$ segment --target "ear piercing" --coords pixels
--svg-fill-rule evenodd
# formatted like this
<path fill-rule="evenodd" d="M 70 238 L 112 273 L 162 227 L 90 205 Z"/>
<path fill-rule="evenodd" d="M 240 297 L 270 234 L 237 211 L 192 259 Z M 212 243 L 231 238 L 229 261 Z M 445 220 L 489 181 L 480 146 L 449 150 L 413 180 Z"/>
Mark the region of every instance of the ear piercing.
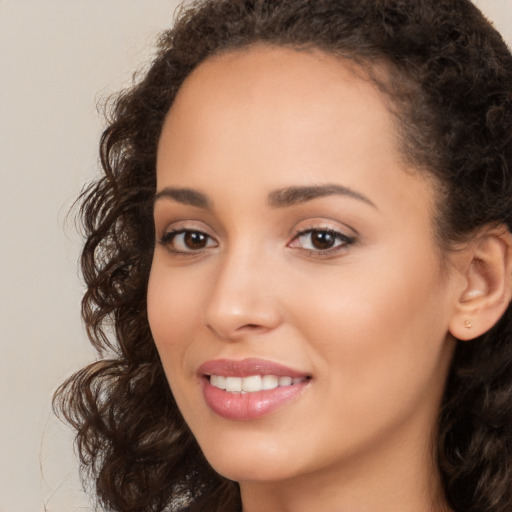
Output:
<path fill-rule="evenodd" d="M 471 329 L 472 325 L 470 320 L 465 320 L 464 324 L 466 329 Z"/>

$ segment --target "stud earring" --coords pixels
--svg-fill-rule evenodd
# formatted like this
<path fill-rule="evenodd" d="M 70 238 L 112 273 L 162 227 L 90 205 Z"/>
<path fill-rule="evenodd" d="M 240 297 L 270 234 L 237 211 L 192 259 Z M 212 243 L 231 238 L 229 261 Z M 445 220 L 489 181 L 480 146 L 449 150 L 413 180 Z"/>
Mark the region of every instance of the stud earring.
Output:
<path fill-rule="evenodd" d="M 471 326 L 471 321 L 469 320 L 465 320 L 464 324 L 466 329 L 471 329 L 472 325 Z"/>

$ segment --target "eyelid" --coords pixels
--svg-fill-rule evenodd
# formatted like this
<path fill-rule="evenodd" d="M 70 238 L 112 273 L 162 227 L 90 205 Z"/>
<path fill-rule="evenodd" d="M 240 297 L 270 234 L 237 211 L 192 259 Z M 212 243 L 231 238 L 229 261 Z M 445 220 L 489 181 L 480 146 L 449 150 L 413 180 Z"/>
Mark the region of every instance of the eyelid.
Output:
<path fill-rule="evenodd" d="M 160 235 L 157 240 L 160 245 L 161 245 L 170 252 L 176 255 L 183 255 L 188 256 L 199 255 L 205 251 L 218 246 L 218 242 L 210 227 L 199 221 L 181 220 L 166 225 L 165 229 L 160 230 Z M 187 249 L 179 249 L 172 247 L 172 243 L 178 236 L 187 233 L 198 233 L 202 234 L 208 238 L 207 246 L 195 249 L 191 248 Z M 209 243 L 213 241 L 213 245 Z"/>
<path fill-rule="evenodd" d="M 291 241 L 287 244 L 290 248 L 303 251 L 312 256 L 319 257 L 331 257 L 337 255 L 337 253 L 345 251 L 358 240 L 358 234 L 354 229 L 347 226 L 343 228 L 338 224 L 334 227 L 331 222 L 322 220 L 311 221 L 304 225 L 295 228 L 291 236 Z M 332 247 L 324 249 L 310 249 L 298 246 L 291 245 L 304 236 L 315 232 L 320 232 L 329 233 L 337 239 L 338 243 Z M 348 230 L 352 234 L 347 234 Z"/>
<path fill-rule="evenodd" d="M 339 233 L 343 236 L 351 239 L 359 238 L 360 234 L 356 229 L 349 225 L 333 220 L 319 217 L 321 218 L 312 218 L 298 222 L 293 228 L 290 233 L 290 237 L 295 237 L 299 234 L 310 231 L 331 231 Z"/>
<path fill-rule="evenodd" d="M 186 231 L 196 231 L 203 232 L 214 238 L 215 238 L 212 234 L 213 230 L 209 225 L 202 221 L 188 218 L 181 219 L 177 219 L 172 221 L 162 222 L 156 222 L 156 229 L 157 233 L 160 233 L 160 238 L 166 235 L 165 234 L 169 232 Z M 161 227 L 159 229 L 159 223 Z"/>
<path fill-rule="evenodd" d="M 191 229 L 178 229 L 176 230 L 168 230 L 160 239 L 159 243 L 172 253 L 180 255 L 197 255 L 201 254 L 205 251 L 213 248 L 218 247 L 218 242 L 211 236 L 203 231 Z M 173 244 L 178 237 L 182 235 L 186 235 L 188 233 L 192 233 L 204 235 L 207 239 L 205 246 L 196 248 L 185 247 L 181 248 L 174 247 Z"/>

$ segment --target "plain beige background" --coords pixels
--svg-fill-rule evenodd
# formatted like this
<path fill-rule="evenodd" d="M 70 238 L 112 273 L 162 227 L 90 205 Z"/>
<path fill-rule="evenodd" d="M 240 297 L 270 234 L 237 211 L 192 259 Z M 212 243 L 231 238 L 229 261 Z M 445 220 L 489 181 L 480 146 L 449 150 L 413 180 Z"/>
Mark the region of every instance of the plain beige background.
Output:
<path fill-rule="evenodd" d="M 79 315 L 79 304 L 82 291 L 76 264 L 80 240 L 66 214 L 82 185 L 97 173 L 97 142 L 103 125 L 96 109 L 97 101 L 129 83 L 132 72 L 148 61 L 156 33 L 171 24 L 177 0 L 0 0 L 0 344 L 0 512 L 67 512 L 92 510 L 79 485 L 69 430 L 53 417 L 50 406 L 52 392 L 66 376 L 94 357 L 83 332 Z M 512 44 L 512 0 L 477 0 L 478 4 L 496 24 L 508 41 Z"/>

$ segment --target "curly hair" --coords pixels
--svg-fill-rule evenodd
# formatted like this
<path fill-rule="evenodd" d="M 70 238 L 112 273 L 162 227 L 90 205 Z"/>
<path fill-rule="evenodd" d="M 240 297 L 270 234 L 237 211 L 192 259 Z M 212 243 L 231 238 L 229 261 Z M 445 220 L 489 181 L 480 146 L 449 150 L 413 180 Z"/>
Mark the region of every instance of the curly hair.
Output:
<path fill-rule="evenodd" d="M 156 56 L 146 74 L 112 102 L 108 126 L 101 139 L 100 152 L 104 175 L 82 191 L 80 217 L 87 236 L 80 262 L 87 287 L 81 309 L 90 340 L 100 354 L 99 360 L 73 375 L 56 392 L 54 406 L 77 430 L 76 440 L 84 476 L 94 483 L 99 502 L 107 510 L 122 512 L 181 510 L 236 511 L 241 509 L 238 485 L 213 472 L 180 414 L 170 390 L 150 332 L 146 310 L 146 293 L 154 243 L 152 203 L 156 185 L 156 150 L 164 119 L 183 81 L 205 58 L 259 43 L 302 49 L 314 48 L 355 61 L 370 70 L 382 64 L 388 71 L 385 81 L 369 73 L 389 97 L 398 122 L 403 154 L 422 172 L 431 173 L 439 187 L 437 223 L 439 245 L 446 248 L 485 225 L 505 225 L 512 230 L 512 55 L 500 36 L 470 0 L 198 0 L 181 10 L 173 28 L 160 35 Z M 455 512 L 504 512 L 512 509 L 512 310 L 511 305 L 492 330 L 469 343 L 458 343 L 446 386 L 435 442 L 435 456 L 448 502 Z"/>

